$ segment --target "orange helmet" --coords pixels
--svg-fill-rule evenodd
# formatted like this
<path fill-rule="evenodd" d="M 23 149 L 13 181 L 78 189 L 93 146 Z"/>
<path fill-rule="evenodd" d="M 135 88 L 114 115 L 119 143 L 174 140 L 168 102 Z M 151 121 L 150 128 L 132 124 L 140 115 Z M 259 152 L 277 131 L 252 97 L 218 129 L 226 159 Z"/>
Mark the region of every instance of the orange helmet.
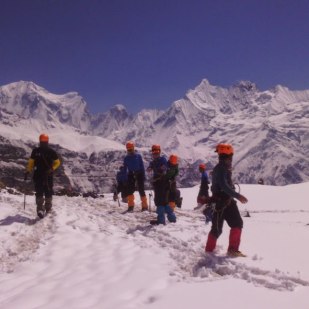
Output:
<path fill-rule="evenodd" d="M 200 164 L 199 166 L 199 170 L 203 170 L 203 172 L 206 168 L 205 164 Z"/>
<path fill-rule="evenodd" d="M 174 165 L 178 164 L 178 159 L 177 155 L 173 154 L 171 156 L 170 154 L 169 161 L 172 165 Z"/>
<path fill-rule="evenodd" d="M 232 146 L 233 145 L 227 144 L 219 144 L 216 146 L 216 150 L 215 153 L 216 151 L 219 155 L 221 154 L 232 155 L 234 154 L 234 150 Z"/>
<path fill-rule="evenodd" d="M 129 150 L 134 150 L 135 145 L 134 144 L 132 141 L 128 141 L 126 144 L 126 149 Z"/>
<path fill-rule="evenodd" d="M 161 152 L 161 150 L 160 145 L 156 144 L 155 144 L 153 145 L 152 146 L 152 150 L 151 148 L 152 153 L 153 153 L 157 154 Z"/>
<path fill-rule="evenodd" d="M 41 134 L 39 137 L 39 141 L 42 142 L 49 142 L 49 136 L 46 134 Z"/>

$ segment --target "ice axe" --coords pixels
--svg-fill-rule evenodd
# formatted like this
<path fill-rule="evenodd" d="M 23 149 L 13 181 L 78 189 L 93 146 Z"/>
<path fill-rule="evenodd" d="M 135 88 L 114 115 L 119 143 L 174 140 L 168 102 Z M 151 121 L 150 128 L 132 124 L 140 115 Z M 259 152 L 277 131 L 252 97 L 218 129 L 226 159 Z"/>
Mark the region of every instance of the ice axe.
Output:
<path fill-rule="evenodd" d="M 28 178 L 29 172 L 26 172 L 24 176 L 24 181 L 26 184 L 26 182 Z M 26 203 L 26 192 L 25 190 L 24 197 L 24 204 L 23 202 L 24 209 L 25 211 Z"/>
<path fill-rule="evenodd" d="M 120 202 L 119 197 L 117 191 L 115 191 L 114 194 L 113 198 L 115 202 L 116 200 L 118 203 L 119 208 L 120 206 Z"/>

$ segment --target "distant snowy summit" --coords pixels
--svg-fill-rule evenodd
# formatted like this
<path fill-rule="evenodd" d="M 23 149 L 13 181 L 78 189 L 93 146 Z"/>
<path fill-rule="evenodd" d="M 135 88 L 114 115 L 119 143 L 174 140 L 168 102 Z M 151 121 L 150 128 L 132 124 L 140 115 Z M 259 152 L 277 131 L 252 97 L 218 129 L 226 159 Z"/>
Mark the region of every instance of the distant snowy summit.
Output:
<path fill-rule="evenodd" d="M 308 160 L 309 142 L 309 90 L 294 91 L 280 85 L 265 91 L 260 91 L 255 84 L 249 81 L 240 81 L 227 88 L 212 85 L 204 78 L 198 86 L 188 91 L 182 98 L 174 102 L 165 110 L 145 109 L 131 116 L 123 105 L 117 105 L 105 112 L 93 115 L 88 111 L 86 102 L 77 92 L 71 92 L 61 95 L 53 94 L 32 82 L 21 81 L 0 87 L 0 121 L 8 125 L 14 121 L 16 127 L 16 118 L 23 120 L 36 120 L 36 126 L 49 129 L 63 127 L 64 132 L 68 126 L 77 130 L 82 134 L 100 136 L 123 144 L 128 140 L 134 140 L 139 147 L 149 147 L 154 143 L 159 143 L 166 154 L 174 152 L 191 165 L 197 162 L 210 162 L 210 167 L 217 161 L 213 150 L 218 142 L 231 142 L 235 149 L 234 166 L 240 181 L 254 184 L 258 178 L 266 178 L 270 184 L 285 184 L 305 181 L 309 181 L 309 164 Z"/>
<path fill-rule="evenodd" d="M 207 79 L 204 79 L 196 88 L 187 92 L 186 96 L 180 103 L 187 100 L 198 108 L 203 109 L 207 109 L 212 108 L 225 114 L 229 114 L 248 109 L 248 111 L 262 109 L 267 105 L 270 113 L 280 113 L 289 108 L 293 103 L 309 101 L 309 90 L 295 91 L 290 90 L 286 87 L 279 85 L 269 90 L 264 91 L 260 91 L 257 87 L 255 83 L 248 81 L 240 81 L 236 83 L 228 88 L 224 88 L 211 85 Z"/>
<path fill-rule="evenodd" d="M 228 88 L 211 85 L 207 79 L 203 79 L 195 89 L 189 90 L 183 98 L 174 102 L 166 111 L 159 111 L 154 109 L 142 110 L 134 116 L 130 115 L 122 104 L 117 104 L 108 111 L 92 115 L 88 111 L 86 102 L 76 91 L 60 95 L 51 93 L 32 82 L 20 81 L 0 87 L 0 109 L 11 112 L 25 118 L 35 118 L 47 122 L 56 122 L 65 123 L 77 128 L 108 137 L 114 130 L 129 129 L 133 126 L 152 126 L 163 121 L 168 116 L 182 114 L 184 118 L 189 118 L 198 111 L 211 116 L 217 113 L 230 114 L 242 111 L 253 112 L 258 112 L 266 107 L 269 115 L 281 113 L 290 109 L 294 103 L 309 101 L 309 90 L 299 91 L 293 91 L 279 85 L 267 91 L 259 91 L 254 83 L 247 81 L 240 81 Z"/>
<path fill-rule="evenodd" d="M 18 115 L 21 117 L 28 119 L 37 119 L 47 124 L 65 123 L 73 126 L 77 126 L 81 129 L 87 129 L 89 126 L 89 118 L 90 116 L 86 108 L 86 102 L 75 92 L 70 92 L 62 95 L 52 94 L 45 89 L 33 83 L 34 82 L 18 81 L 20 82 L 13 83 L 0 87 L 0 95 L 1 109 Z"/>

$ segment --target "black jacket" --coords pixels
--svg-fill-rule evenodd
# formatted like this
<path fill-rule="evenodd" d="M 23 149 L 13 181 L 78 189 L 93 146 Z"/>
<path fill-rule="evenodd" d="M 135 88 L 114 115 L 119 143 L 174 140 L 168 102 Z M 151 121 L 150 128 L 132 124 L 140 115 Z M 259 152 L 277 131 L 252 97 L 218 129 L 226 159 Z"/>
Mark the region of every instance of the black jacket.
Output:
<path fill-rule="evenodd" d="M 228 199 L 232 197 L 235 198 L 239 198 L 240 194 L 235 191 L 232 179 L 231 163 L 227 160 L 222 159 L 224 160 L 219 160 L 219 162 L 215 167 L 212 174 L 212 184 L 211 189 L 213 197 L 223 199 Z"/>
<path fill-rule="evenodd" d="M 46 178 L 48 174 L 48 170 L 49 172 L 51 170 L 53 166 L 53 162 L 58 159 L 58 156 L 56 152 L 52 149 L 47 146 L 48 147 L 38 147 L 34 149 L 32 151 L 30 159 L 34 160 L 34 172 L 33 176 L 34 180 L 39 179 Z"/>

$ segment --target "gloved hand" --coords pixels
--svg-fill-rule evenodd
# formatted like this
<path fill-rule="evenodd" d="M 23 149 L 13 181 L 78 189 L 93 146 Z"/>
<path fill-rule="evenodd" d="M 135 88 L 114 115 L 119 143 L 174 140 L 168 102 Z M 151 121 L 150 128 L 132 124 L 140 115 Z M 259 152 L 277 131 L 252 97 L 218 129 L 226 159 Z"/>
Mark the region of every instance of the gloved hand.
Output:
<path fill-rule="evenodd" d="M 29 173 L 27 170 L 24 174 L 24 181 L 27 181 Z"/>
<path fill-rule="evenodd" d="M 203 204 L 207 204 L 209 200 L 209 197 L 208 197 L 204 195 L 200 196 L 198 196 L 197 199 L 197 203 Z"/>
<path fill-rule="evenodd" d="M 203 211 L 203 213 L 205 216 L 206 221 L 205 222 L 206 224 L 212 221 L 214 211 L 214 207 L 213 205 L 211 206 L 207 206 Z"/>
<path fill-rule="evenodd" d="M 248 202 L 247 198 L 242 195 L 241 194 L 238 198 L 239 201 L 244 204 Z"/>

